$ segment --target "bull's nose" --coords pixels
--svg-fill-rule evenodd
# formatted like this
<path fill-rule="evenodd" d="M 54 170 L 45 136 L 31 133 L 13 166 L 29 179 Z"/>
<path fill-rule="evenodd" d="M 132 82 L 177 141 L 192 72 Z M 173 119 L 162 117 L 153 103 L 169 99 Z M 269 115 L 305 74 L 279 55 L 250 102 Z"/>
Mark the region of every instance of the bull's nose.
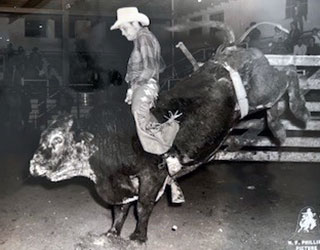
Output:
<path fill-rule="evenodd" d="M 32 160 L 36 160 L 39 161 L 41 157 L 40 154 L 37 153 L 36 155 L 35 153 Z"/>
<path fill-rule="evenodd" d="M 37 175 L 36 167 L 35 160 L 33 159 L 31 160 L 30 161 L 30 165 L 29 170 L 30 174 L 34 176 Z"/>
<path fill-rule="evenodd" d="M 44 175 L 46 171 L 44 170 L 46 169 L 41 168 L 41 167 L 37 161 L 33 159 L 31 161 L 30 159 L 30 164 L 29 171 L 31 175 L 35 176 L 39 176 Z"/>

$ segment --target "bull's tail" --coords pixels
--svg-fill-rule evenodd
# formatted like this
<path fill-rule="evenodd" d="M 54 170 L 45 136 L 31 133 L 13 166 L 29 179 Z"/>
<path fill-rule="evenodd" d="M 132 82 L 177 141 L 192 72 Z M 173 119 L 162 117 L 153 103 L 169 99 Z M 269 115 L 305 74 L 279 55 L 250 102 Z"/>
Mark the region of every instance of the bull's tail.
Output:
<path fill-rule="evenodd" d="M 286 73 L 289 85 L 287 91 L 289 99 L 289 107 L 291 111 L 295 118 L 304 123 L 305 127 L 307 122 L 310 118 L 310 113 L 308 109 L 306 107 L 306 102 L 299 85 L 299 80 L 298 75 L 295 69 L 293 68 L 289 68 Z"/>
<path fill-rule="evenodd" d="M 276 27 L 286 33 L 289 34 L 289 31 L 281 26 L 281 25 L 276 23 L 270 22 L 262 22 L 258 23 L 252 26 L 247 30 L 244 33 L 236 42 L 236 44 L 240 44 L 244 41 L 251 31 L 261 25 L 270 25 Z"/>

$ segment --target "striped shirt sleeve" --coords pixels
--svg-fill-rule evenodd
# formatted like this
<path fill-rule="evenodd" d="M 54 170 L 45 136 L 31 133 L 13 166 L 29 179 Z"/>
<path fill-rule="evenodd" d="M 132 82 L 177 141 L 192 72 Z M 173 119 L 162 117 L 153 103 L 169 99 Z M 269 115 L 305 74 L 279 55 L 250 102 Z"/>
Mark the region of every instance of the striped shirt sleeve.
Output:
<path fill-rule="evenodd" d="M 159 67 L 159 63 L 157 59 L 157 52 L 152 40 L 150 36 L 143 35 L 139 37 L 138 43 L 139 43 L 138 47 L 140 50 L 141 57 L 142 61 L 142 70 L 137 80 L 137 82 L 144 82 L 149 80 L 156 75 Z"/>

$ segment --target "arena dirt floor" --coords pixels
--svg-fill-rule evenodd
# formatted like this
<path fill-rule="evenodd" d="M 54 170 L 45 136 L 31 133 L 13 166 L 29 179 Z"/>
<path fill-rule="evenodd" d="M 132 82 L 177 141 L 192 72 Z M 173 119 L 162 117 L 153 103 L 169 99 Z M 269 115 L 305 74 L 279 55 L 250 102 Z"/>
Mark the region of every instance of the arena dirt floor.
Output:
<path fill-rule="evenodd" d="M 265 163 L 241 163 L 217 162 L 204 166 L 180 181 L 187 202 L 180 206 L 174 206 L 169 203 L 167 197 L 162 197 L 154 209 L 149 226 L 148 243 L 141 245 L 130 242 L 127 238 L 134 228 L 135 218 L 131 209 L 121 237 L 110 239 L 98 236 L 107 231 L 111 224 L 111 210 L 103 205 L 95 193 L 91 182 L 81 178 L 58 183 L 51 183 L 45 179 L 28 177 L 28 163 L 37 144 L 37 136 L 27 137 L 22 134 L 13 133 L 2 136 L 0 162 L 1 171 L 0 178 L 0 250 L 59 250 L 144 249 L 159 250 L 172 249 L 187 250 L 191 249 L 234 250 L 248 250 L 319 249 L 320 231 L 318 223 L 320 211 L 320 166 L 315 164 Z M 299 231 L 301 220 L 308 207 L 312 209 L 316 226 L 308 233 Z"/>

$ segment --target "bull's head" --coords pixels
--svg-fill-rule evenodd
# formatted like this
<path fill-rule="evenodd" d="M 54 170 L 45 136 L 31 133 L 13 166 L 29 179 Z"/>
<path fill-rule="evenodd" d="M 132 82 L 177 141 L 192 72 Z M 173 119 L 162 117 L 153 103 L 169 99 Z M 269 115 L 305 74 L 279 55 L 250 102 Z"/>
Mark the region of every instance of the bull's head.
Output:
<path fill-rule="evenodd" d="M 45 176 L 52 181 L 56 182 L 78 176 L 85 176 L 96 182 L 96 176 L 89 163 L 89 158 L 96 152 L 98 148 L 92 144 L 93 135 L 89 133 L 83 134 L 78 142 L 74 138 L 74 134 L 71 130 L 73 124 L 73 120 L 71 116 L 58 117 L 41 135 L 40 145 L 30 162 L 30 173 L 34 176 Z"/>

